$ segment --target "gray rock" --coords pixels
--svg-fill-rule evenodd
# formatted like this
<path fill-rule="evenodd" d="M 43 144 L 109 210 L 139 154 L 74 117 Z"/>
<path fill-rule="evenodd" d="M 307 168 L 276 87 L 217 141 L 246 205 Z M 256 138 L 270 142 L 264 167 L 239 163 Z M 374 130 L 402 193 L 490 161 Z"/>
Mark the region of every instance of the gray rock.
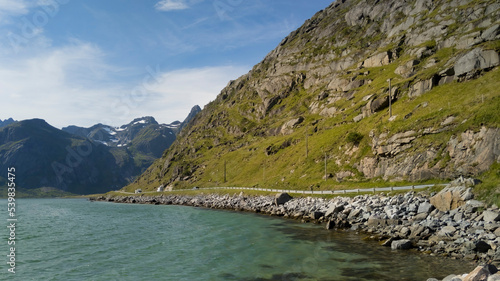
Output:
<path fill-rule="evenodd" d="M 487 243 L 484 241 L 477 241 L 475 245 L 475 251 L 479 252 L 480 253 L 487 253 L 491 248 L 491 246 Z"/>
<path fill-rule="evenodd" d="M 405 250 L 413 248 L 411 247 L 413 246 L 411 241 L 407 239 L 404 239 L 400 240 L 392 241 L 391 245 L 391 249 L 394 250 Z"/>
<path fill-rule="evenodd" d="M 421 221 L 426 219 L 428 215 L 427 213 L 421 213 L 413 217 L 413 220 L 416 221 Z"/>
<path fill-rule="evenodd" d="M 482 32 L 481 37 L 483 40 L 487 41 L 494 40 L 497 35 L 499 34 L 500 30 L 500 26 L 499 24 L 495 24 Z"/>
<path fill-rule="evenodd" d="M 329 230 L 334 228 L 335 226 L 335 221 L 333 220 L 329 220 L 326 225 L 326 229 L 327 229 Z"/>
<path fill-rule="evenodd" d="M 483 212 L 483 221 L 492 223 L 490 222 L 500 221 L 500 213 L 496 211 L 493 211 L 487 210 Z"/>
<path fill-rule="evenodd" d="M 483 266 L 488 270 L 490 274 L 496 274 L 498 271 L 497 267 L 491 264 L 487 264 Z"/>
<path fill-rule="evenodd" d="M 457 60 L 454 67 L 455 73 L 456 76 L 460 76 L 476 70 L 490 68 L 496 66 L 500 64 L 500 59 L 498 53 L 494 50 L 487 50 L 485 51 L 480 48 L 476 48 Z"/>
<path fill-rule="evenodd" d="M 321 218 L 321 216 L 322 218 L 324 214 L 323 212 L 315 211 L 311 214 L 311 218 L 317 220 Z"/>
<path fill-rule="evenodd" d="M 344 206 L 343 205 L 331 204 L 330 203 L 329 207 L 325 213 L 325 217 L 327 217 L 331 216 L 331 215 L 336 213 L 341 212 L 344 210 Z"/>
<path fill-rule="evenodd" d="M 363 209 L 356 209 L 352 211 L 351 211 L 348 217 L 349 220 L 353 219 L 357 217 L 361 214 L 362 210 Z"/>
<path fill-rule="evenodd" d="M 458 277 L 458 276 L 454 274 L 451 274 L 447 276 L 441 281 L 452 281 L 453 279 Z"/>
<path fill-rule="evenodd" d="M 467 206 L 471 206 L 473 208 L 480 208 L 485 206 L 483 202 L 476 200 L 468 200 L 466 203 Z"/>
<path fill-rule="evenodd" d="M 422 213 L 427 213 L 427 214 L 431 212 L 434 208 L 434 206 L 428 202 L 424 202 L 419 205 L 417 213 L 419 214 Z"/>
<path fill-rule="evenodd" d="M 490 275 L 487 280 L 488 281 L 500 281 L 500 274 L 496 273 L 498 274 Z"/>
<path fill-rule="evenodd" d="M 484 266 L 478 266 L 462 280 L 466 281 L 486 281 L 490 273 Z"/>
<path fill-rule="evenodd" d="M 293 199 L 288 193 L 280 193 L 282 194 L 277 194 L 275 198 L 275 204 L 276 206 L 285 204 L 287 202 Z"/>
<path fill-rule="evenodd" d="M 389 52 L 384 52 L 377 54 L 367 59 L 363 62 L 363 66 L 366 67 L 377 67 L 389 64 L 391 61 L 391 55 L 393 55 Z"/>
<path fill-rule="evenodd" d="M 450 237 L 453 236 L 456 231 L 456 228 L 452 226 L 445 226 L 438 232 L 438 236 Z"/>

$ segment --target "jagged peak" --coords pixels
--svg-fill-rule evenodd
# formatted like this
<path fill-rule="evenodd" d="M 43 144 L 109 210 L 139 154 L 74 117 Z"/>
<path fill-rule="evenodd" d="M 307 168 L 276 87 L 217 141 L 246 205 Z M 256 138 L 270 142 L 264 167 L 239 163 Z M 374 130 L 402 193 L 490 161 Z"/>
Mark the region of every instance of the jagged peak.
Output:
<path fill-rule="evenodd" d="M 142 117 L 134 119 L 133 121 L 128 124 L 128 125 L 143 124 L 158 124 L 154 117 L 150 116 L 144 116 L 146 117 Z"/>

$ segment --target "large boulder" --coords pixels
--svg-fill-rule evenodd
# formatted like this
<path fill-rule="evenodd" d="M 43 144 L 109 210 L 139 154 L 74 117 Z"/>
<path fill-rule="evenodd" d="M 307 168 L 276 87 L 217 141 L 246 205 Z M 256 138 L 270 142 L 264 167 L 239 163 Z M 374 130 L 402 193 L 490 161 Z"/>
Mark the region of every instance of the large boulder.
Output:
<path fill-rule="evenodd" d="M 281 194 L 277 194 L 275 198 L 275 204 L 276 206 L 285 204 L 287 202 L 294 198 L 292 197 L 287 193 L 279 193 Z"/>
<path fill-rule="evenodd" d="M 455 209 L 465 204 L 467 202 L 463 199 L 469 197 L 468 190 L 465 186 L 456 186 L 454 187 L 449 187 L 445 188 L 434 196 L 430 198 L 430 203 L 440 211 L 447 211 Z"/>
<path fill-rule="evenodd" d="M 443 237 L 452 237 L 456 231 L 456 228 L 450 225 L 451 226 L 446 226 L 441 229 L 438 233 L 437 235 Z"/>
<path fill-rule="evenodd" d="M 476 48 L 460 58 L 455 64 L 454 69 L 456 76 L 460 76 L 476 70 L 487 69 L 496 66 L 500 64 L 500 60 L 499 55 L 495 50 L 483 50 L 480 48 Z"/>
<path fill-rule="evenodd" d="M 390 52 L 383 52 L 370 57 L 363 62 L 363 66 L 368 68 L 371 67 L 377 67 L 385 65 L 388 65 L 391 61 L 392 53 Z"/>
<path fill-rule="evenodd" d="M 489 278 L 488 277 L 490 274 L 489 270 L 484 266 L 478 266 L 462 280 L 467 281 L 485 281 Z"/>
<path fill-rule="evenodd" d="M 499 221 L 500 219 L 500 213 L 497 211 L 493 211 L 487 210 L 483 212 L 483 220 L 486 222 L 493 223 L 491 222 Z"/>
<path fill-rule="evenodd" d="M 434 206 L 428 202 L 422 202 L 418 207 L 417 213 L 419 214 L 423 213 L 427 213 L 427 214 L 431 212 L 434 208 Z"/>

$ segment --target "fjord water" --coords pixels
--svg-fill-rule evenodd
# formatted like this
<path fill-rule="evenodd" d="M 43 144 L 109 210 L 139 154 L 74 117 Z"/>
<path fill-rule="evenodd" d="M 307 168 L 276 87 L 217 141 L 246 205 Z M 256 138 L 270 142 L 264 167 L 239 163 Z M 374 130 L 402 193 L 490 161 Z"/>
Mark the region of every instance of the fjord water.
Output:
<path fill-rule="evenodd" d="M 89 201 L 82 199 L 19 199 L 17 203 L 16 254 L 16 275 L 8 274 L 6 265 L 7 241 L 8 231 L 4 229 L 0 235 L 2 243 L 0 247 L 4 260 L 0 279 L 11 280 L 425 280 L 430 277 L 442 278 L 452 273 L 469 272 L 474 266 L 463 262 L 426 256 L 415 252 L 392 251 L 373 242 L 363 241 L 361 236 L 349 231 L 327 231 L 316 225 L 254 214 L 179 206 L 165 206 L 122 204 Z M 0 200 L 0 204 L 7 206 L 6 200 Z"/>

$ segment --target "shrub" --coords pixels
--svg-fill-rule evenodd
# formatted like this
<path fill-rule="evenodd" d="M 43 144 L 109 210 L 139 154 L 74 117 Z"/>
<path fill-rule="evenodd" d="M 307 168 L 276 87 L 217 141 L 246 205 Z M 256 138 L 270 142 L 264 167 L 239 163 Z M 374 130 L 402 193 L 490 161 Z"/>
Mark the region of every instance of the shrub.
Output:
<path fill-rule="evenodd" d="M 357 132 L 350 132 L 347 136 L 347 142 L 350 143 L 355 144 L 353 145 L 358 145 L 363 138 L 363 135 Z"/>

